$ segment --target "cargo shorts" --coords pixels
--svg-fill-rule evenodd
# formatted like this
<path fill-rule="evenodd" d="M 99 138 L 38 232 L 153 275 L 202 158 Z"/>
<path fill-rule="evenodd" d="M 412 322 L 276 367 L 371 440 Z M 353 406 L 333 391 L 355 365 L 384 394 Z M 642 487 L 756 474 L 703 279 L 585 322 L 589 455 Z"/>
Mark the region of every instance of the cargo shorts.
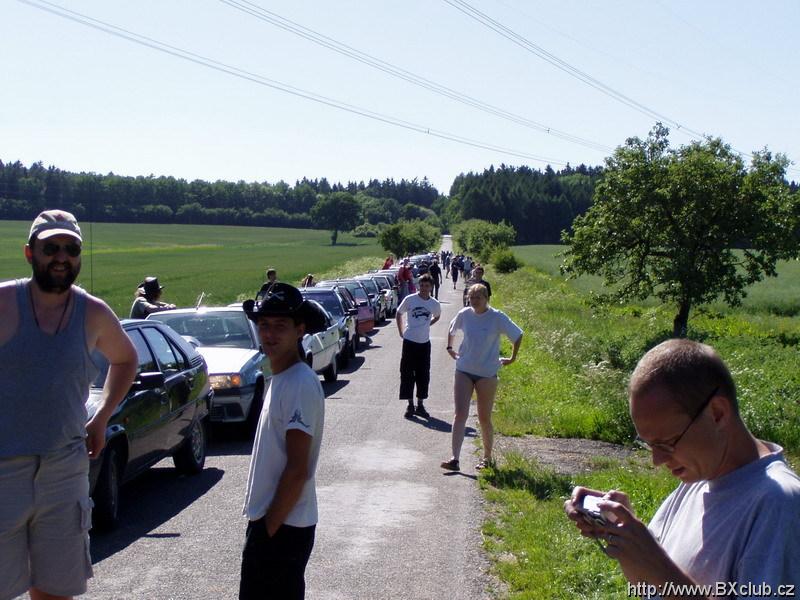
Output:
<path fill-rule="evenodd" d="M 92 503 L 89 497 L 89 462 L 85 445 L 82 441 L 50 454 L 0 458 L 0 571 L 0 600 L 8 600 L 22 594 L 32 587 L 53 595 L 70 596 L 83 594 L 87 589 L 87 581 L 92 575 L 89 539 Z"/>

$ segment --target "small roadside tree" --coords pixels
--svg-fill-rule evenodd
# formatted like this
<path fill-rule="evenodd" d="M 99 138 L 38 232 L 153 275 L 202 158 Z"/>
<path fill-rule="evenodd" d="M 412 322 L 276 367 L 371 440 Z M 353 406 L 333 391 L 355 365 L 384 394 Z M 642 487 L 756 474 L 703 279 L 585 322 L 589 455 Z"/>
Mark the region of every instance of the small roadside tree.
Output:
<path fill-rule="evenodd" d="M 798 256 L 797 218 L 798 198 L 790 194 L 784 176 L 788 161 L 784 155 L 773 155 L 766 150 L 754 153 L 749 169 L 744 166 L 742 158 L 718 138 L 710 138 L 671 150 L 668 141 L 669 130 L 658 123 L 645 140 L 630 138 L 606 160 L 606 170 L 595 191 L 594 202 L 588 212 L 574 220 L 572 232 L 563 232 L 562 241 L 569 246 L 561 270 L 573 277 L 586 273 L 602 275 L 610 291 L 595 297 L 599 303 L 645 298 L 653 295 L 678 309 L 673 321 L 673 336 L 685 337 L 691 308 L 721 297 L 731 306 L 739 305 L 746 294 L 746 287 L 768 276 L 776 276 L 776 261 Z"/>
<path fill-rule="evenodd" d="M 336 245 L 339 231 L 350 231 L 361 223 L 361 208 L 359 202 L 348 192 L 334 192 L 324 196 L 320 196 L 310 213 L 315 226 L 331 230 L 331 244 Z"/>
<path fill-rule="evenodd" d="M 414 221 L 400 221 L 385 228 L 379 235 L 379 241 L 384 249 L 399 257 L 407 256 L 416 252 L 422 252 L 434 249 L 441 240 L 441 231 L 427 222 L 418 220 Z"/>

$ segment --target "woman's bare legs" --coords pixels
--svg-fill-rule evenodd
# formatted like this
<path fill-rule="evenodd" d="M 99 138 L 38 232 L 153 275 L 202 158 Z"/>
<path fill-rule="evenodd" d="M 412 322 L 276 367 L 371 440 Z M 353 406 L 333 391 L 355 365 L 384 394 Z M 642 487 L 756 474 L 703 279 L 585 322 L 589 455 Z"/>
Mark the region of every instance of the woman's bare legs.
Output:
<path fill-rule="evenodd" d="M 469 413 L 469 408 L 474 387 L 472 380 L 466 375 L 456 370 L 454 382 L 454 405 L 455 409 L 452 430 L 452 445 L 453 459 L 458 461 L 465 434 L 465 429 L 466 423 Z"/>
<path fill-rule="evenodd" d="M 493 439 L 493 428 L 491 417 L 492 410 L 498 384 L 498 380 L 495 376 L 490 378 L 481 378 L 475 385 L 477 395 L 478 417 L 481 430 L 481 436 L 483 444 L 483 458 L 488 461 L 492 459 Z"/>

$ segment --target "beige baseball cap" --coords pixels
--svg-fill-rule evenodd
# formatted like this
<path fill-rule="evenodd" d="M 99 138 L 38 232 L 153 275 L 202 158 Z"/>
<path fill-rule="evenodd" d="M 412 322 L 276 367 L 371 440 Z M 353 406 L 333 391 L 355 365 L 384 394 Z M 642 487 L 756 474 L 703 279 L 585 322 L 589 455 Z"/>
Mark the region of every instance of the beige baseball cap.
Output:
<path fill-rule="evenodd" d="M 28 240 L 35 239 L 39 239 L 43 240 L 56 235 L 68 235 L 82 242 L 82 234 L 80 228 L 74 215 L 68 212 L 55 209 L 57 210 L 47 210 L 40 213 L 32 223 Z"/>

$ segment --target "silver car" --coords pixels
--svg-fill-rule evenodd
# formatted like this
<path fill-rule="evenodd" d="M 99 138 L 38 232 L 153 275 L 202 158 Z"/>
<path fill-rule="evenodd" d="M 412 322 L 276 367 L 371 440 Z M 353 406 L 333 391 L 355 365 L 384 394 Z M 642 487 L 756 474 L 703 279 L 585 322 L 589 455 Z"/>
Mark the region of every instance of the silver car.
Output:
<path fill-rule="evenodd" d="M 246 422 L 254 428 L 258 421 L 271 372 L 268 358 L 261 352 L 255 327 L 240 307 L 201 307 L 194 309 L 176 309 L 152 314 L 147 318 L 165 323 L 195 346 L 208 365 L 209 379 L 214 392 L 210 413 L 211 422 Z"/>

